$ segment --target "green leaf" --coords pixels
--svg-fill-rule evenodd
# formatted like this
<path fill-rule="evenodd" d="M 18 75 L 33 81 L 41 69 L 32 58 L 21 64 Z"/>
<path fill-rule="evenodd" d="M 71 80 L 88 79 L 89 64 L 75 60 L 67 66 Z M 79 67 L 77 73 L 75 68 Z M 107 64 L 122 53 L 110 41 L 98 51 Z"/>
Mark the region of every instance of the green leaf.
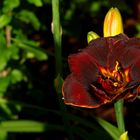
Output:
<path fill-rule="evenodd" d="M 16 84 L 14 83 L 19 82 L 23 80 L 24 79 L 24 75 L 23 74 L 20 70 L 16 69 L 12 70 L 10 77 L 11 81 L 11 83 Z"/>
<path fill-rule="evenodd" d="M 98 12 L 101 6 L 101 3 L 98 1 L 94 2 L 96 1 L 93 1 L 90 6 L 89 9 L 91 13 L 95 13 Z"/>
<path fill-rule="evenodd" d="M 28 132 L 44 132 L 48 130 L 56 130 L 63 131 L 63 127 L 59 125 L 57 125 L 47 124 L 35 121 L 29 120 L 18 120 L 16 121 L 5 121 L 1 122 L 0 127 L 0 131 L 3 130 L 3 131 L 12 132 L 25 132 L 23 133 Z"/>
<path fill-rule="evenodd" d="M 15 60 L 18 60 L 20 58 L 19 51 L 20 51 L 19 46 L 18 48 L 15 44 L 11 44 L 9 48 L 8 48 L 11 54 L 11 58 Z"/>
<path fill-rule="evenodd" d="M 100 125 L 109 133 L 114 140 L 118 140 L 120 136 L 121 133 L 119 132 L 118 128 L 113 125 L 110 123 L 100 118 L 96 118 L 98 117 L 95 118 Z"/>
<path fill-rule="evenodd" d="M 7 63 L 10 59 L 11 55 L 10 49 L 7 47 L 6 43 L 5 34 L 2 32 L 0 32 L 0 53 L 1 51 L 0 58 L 0 71 L 1 71 L 6 67 Z"/>
<path fill-rule="evenodd" d="M 38 45 L 34 42 L 33 44 L 33 41 L 24 40 L 26 41 L 23 40 L 23 41 L 15 39 L 12 40 L 16 43 L 17 46 L 27 51 L 27 53 L 32 53 L 33 52 L 32 57 L 33 55 L 34 54 L 34 55 L 38 60 L 42 61 L 40 60 L 47 60 L 48 58 L 47 54 L 42 50 L 39 48 L 34 46 L 30 46 L 31 44 Z"/>
<path fill-rule="evenodd" d="M 4 0 L 3 5 L 3 9 L 2 9 L 4 13 L 7 13 L 11 11 L 15 8 L 19 6 L 20 4 L 20 0 Z"/>
<path fill-rule="evenodd" d="M 39 30 L 41 24 L 40 23 L 38 19 L 34 13 L 30 11 L 26 10 L 23 10 L 18 13 L 20 14 L 17 14 L 17 18 L 26 23 L 26 24 L 30 24 L 29 23 L 33 25 L 31 26 L 33 26 L 35 30 Z"/>
<path fill-rule="evenodd" d="M 7 25 L 8 25 L 11 20 L 11 17 L 7 15 L 3 14 L 5 15 L 1 15 L 0 18 L 0 28 L 2 28 Z"/>
<path fill-rule="evenodd" d="M 47 60 L 48 58 L 49 57 L 45 54 L 47 53 L 45 53 L 38 48 L 25 45 L 26 44 L 22 44 L 18 47 L 20 47 L 28 51 L 29 52 L 33 53 L 38 60 L 42 61 L 43 60 Z"/>
<path fill-rule="evenodd" d="M 26 54 L 26 58 L 30 59 L 35 58 L 35 57 L 34 53 L 30 52 L 27 52 Z"/>
<path fill-rule="evenodd" d="M 10 81 L 9 77 L 0 77 L 0 96 L 3 96 L 4 92 L 6 91 L 8 86 L 10 82 Z"/>
<path fill-rule="evenodd" d="M 41 7 L 43 5 L 42 0 L 26 0 L 30 3 L 33 4 L 38 7 Z"/>
<path fill-rule="evenodd" d="M 7 140 L 7 132 L 2 130 L 0 132 L 0 140 Z"/>
<path fill-rule="evenodd" d="M 9 117 L 12 118 L 13 114 L 12 115 L 12 110 L 10 109 L 8 105 L 1 102 L 0 103 L 0 108 L 2 109 L 6 116 L 8 116 L 9 119 Z"/>

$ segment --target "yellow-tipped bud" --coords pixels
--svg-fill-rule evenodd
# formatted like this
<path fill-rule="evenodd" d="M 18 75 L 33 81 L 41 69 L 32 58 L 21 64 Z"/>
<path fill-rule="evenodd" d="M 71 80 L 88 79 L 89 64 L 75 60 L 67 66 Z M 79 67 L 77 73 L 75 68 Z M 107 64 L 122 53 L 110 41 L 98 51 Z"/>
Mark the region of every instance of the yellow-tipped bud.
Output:
<path fill-rule="evenodd" d="M 87 37 L 87 41 L 88 43 L 92 40 L 99 38 L 99 35 L 92 31 L 90 31 L 89 33 L 88 31 Z"/>
<path fill-rule="evenodd" d="M 111 8 L 108 12 L 105 17 L 104 24 L 104 29 L 103 27 L 104 31 L 104 37 L 113 36 L 117 35 L 121 33 L 123 33 L 123 25 L 121 15 L 118 9 L 116 8 Z"/>
<path fill-rule="evenodd" d="M 119 140 L 129 140 L 127 133 L 128 134 L 127 130 L 126 132 L 125 132 L 121 135 Z"/>

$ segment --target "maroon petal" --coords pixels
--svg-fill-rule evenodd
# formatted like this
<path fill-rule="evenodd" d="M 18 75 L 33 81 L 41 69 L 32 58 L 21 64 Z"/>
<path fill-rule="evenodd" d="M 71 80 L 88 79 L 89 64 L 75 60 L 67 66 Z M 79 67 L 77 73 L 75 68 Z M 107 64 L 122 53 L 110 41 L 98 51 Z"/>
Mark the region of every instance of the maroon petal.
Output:
<path fill-rule="evenodd" d="M 73 74 L 76 78 L 78 80 L 84 85 L 86 86 L 93 82 L 94 81 L 96 81 L 98 72 L 97 66 L 95 62 L 94 57 L 93 59 L 90 55 L 83 51 L 84 52 L 81 52 L 77 54 L 70 55 L 68 59 L 70 67 L 70 69 Z"/>
<path fill-rule="evenodd" d="M 107 39 L 103 38 L 98 38 L 100 39 L 97 39 L 93 41 L 91 41 L 88 47 L 83 50 L 83 51 L 88 53 L 88 55 L 89 55 L 94 58 L 94 59 L 96 63 L 101 65 L 105 67 L 106 67 L 108 54 L 110 50 L 107 42 Z"/>
<path fill-rule="evenodd" d="M 130 71 L 132 78 L 132 80 L 135 80 L 136 82 L 140 82 L 140 39 L 136 38 L 131 38 L 128 43 L 127 46 L 130 48 L 129 55 L 126 56 L 126 58 L 128 65 L 132 66 L 131 67 L 131 71 Z"/>
<path fill-rule="evenodd" d="M 131 67 L 130 68 L 130 73 L 131 79 L 133 83 L 137 83 L 140 82 L 140 39 L 136 38 L 131 38 L 126 44 L 124 48 L 123 50 L 122 48 L 123 53 L 122 54 L 118 59 L 118 61 L 120 61 L 123 68 Z"/>
<path fill-rule="evenodd" d="M 112 52 L 110 54 L 108 60 L 109 58 L 109 64 L 110 66 L 116 63 L 115 62 L 115 61 L 119 61 L 123 67 L 127 67 L 131 66 L 140 54 L 140 41 L 138 41 L 139 39 L 136 40 L 136 39 L 128 39 L 130 40 L 126 41 L 122 44 L 123 43 L 119 44 L 118 43 L 112 48 Z M 135 43 L 134 40 L 136 41 Z"/>
<path fill-rule="evenodd" d="M 100 100 L 101 99 L 95 98 L 97 97 L 88 92 L 88 88 L 87 90 L 80 82 L 76 80 L 74 76 L 72 74 L 68 76 L 65 81 L 63 85 L 63 89 L 62 90 L 64 98 L 65 103 L 71 105 L 83 107 L 90 108 L 96 108 L 102 105 L 103 104 L 105 104 L 104 101 Z"/>
<path fill-rule="evenodd" d="M 84 51 L 86 52 L 94 58 L 98 64 L 104 67 L 109 67 L 110 63 L 112 68 L 116 63 L 116 58 L 120 56 L 123 52 L 122 50 L 129 38 L 125 35 L 123 34 L 119 34 L 121 35 L 118 35 L 114 37 L 100 38 L 90 42 L 89 47 L 87 47 Z"/>
<path fill-rule="evenodd" d="M 137 58 L 137 61 L 134 62 L 133 65 L 131 66 L 131 71 L 130 71 L 131 77 L 132 77 L 132 82 L 139 83 L 140 82 L 140 56 Z M 140 55 L 140 54 L 139 54 Z"/>

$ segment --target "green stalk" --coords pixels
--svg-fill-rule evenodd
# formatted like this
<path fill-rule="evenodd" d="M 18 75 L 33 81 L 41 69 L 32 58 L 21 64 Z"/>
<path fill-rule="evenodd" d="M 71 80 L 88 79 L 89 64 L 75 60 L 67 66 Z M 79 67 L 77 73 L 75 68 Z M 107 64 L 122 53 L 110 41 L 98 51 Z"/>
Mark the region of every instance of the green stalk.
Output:
<path fill-rule="evenodd" d="M 116 117 L 117 122 L 119 131 L 121 132 L 121 134 L 125 132 L 125 126 L 124 122 L 123 109 L 123 104 L 124 100 L 122 99 L 121 99 L 114 104 L 115 109 Z"/>
<path fill-rule="evenodd" d="M 55 51 L 55 59 L 56 73 L 57 75 L 62 73 L 62 57 L 61 53 L 62 55 L 61 46 L 61 37 L 60 22 L 59 7 L 59 0 L 52 0 L 52 6 L 53 22 L 53 30 L 54 34 L 53 35 L 54 39 Z"/>
<path fill-rule="evenodd" d="M 64 125 L 64 129 L 66 132 L 68 136 L 68 138 L 69 140 L 73 140 L 74 139 L 73 136 L 71 128 L 69 121 L 69 120 L 66 115 L 67 113 L 66 107 L 65 106 L 62 100 L 62 96 L 60 95 L 62 95 L 61 91 L 62 87 L 62 77 L 61 79 L 62 71 L 62 56 L 61 39 L 61 31 L 60 22 L 59 5 L 59 1 L 61 0 L 52 0 L 52 5 L 53 27 L 53 33 L 55 49 L 55 66 L 57 78 L 55 80 L 55 88 L 58 95 L 58 97 L 60 108 L 60 112 L 61 112 Z"/>

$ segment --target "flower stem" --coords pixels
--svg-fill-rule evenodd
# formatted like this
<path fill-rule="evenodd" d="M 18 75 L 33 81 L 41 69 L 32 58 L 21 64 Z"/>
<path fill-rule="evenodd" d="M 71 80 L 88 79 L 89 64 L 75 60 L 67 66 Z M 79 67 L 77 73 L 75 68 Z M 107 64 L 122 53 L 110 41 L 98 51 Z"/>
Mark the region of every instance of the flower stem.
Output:
<path fill-rule="evenodd" d="M 61 38 L 61 34 L 62 32 L 60 26 L 60 22 L 59 5 L 59 1 L 61 0 L 52 0 L 52 5 L 53 27 L 53 33 L 55 49 L 55 68 L 57 77 L 55 81 L 55 86 L 56 86 L 55 88 L 58 95 L 59 104 L 60 108 L 60 112 L 61 112 L 64 125 L 64 129 L 66 132 L 69 140 L 73 140 L 74 139 L 73 136 L 72 130 L 70 125 L 69 120 L 66 115 L 67 113 L 66 106 L 65 108 L 63 101 L 62 103 L 62 98 L 61 94 L 62 95 L 61 91 L 62 87 L 62 81 L 61 77 L 62 73 L 62 55 Z"/>
<path fill-rule="evenodd" d="M 115 109 L 116 117 L 118 128 L 121 133 L 124 133 L 125 131 L 124 117 L 123 114 L 123 104 L 124 100 L 122 99 L 121 99 L 114 104 Z"/>
<path fill-rule="evenodd" d="M 53 21 L 53 34 L 54 32 L 53 37 L 54 37 L 55 53 L 55 64 L 56 68 L 54 69 L 56 69 L 56 73 L 57 75 L 62 73 L 62 57 L 61 53 L 62 55 L 61 44 L 61 36 L 60 25 L 60 21 L 59 6 L 59 0 L 52 0 L 52 5 Z"/>

